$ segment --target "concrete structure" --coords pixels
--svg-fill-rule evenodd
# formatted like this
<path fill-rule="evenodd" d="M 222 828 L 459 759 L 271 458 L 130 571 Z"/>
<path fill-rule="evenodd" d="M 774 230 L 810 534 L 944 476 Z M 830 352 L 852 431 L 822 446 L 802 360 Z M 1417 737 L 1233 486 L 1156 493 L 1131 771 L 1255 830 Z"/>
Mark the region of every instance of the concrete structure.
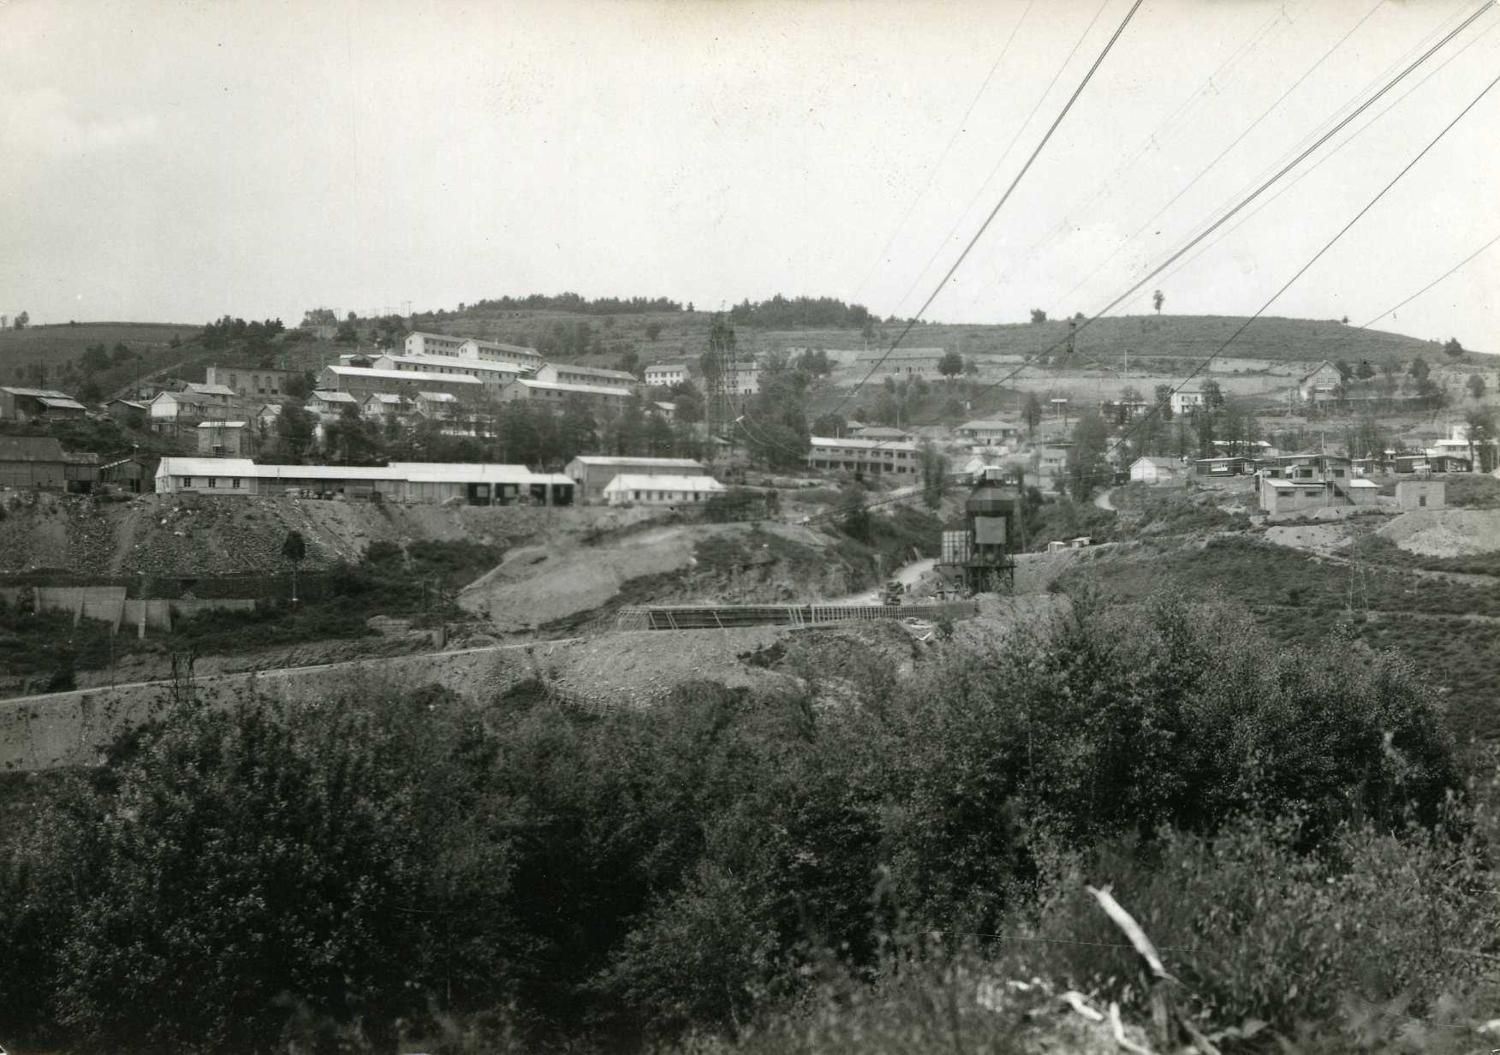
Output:
<path fill-rule="evenodd" d="M 280 398 L 285 392 L 286 382 L 301 375 L 296 371 L 262 368 L 255 369 L 227 368 L 209 365 L 206 370 L 206 383 L 210 386 L 226 388 L 241 398 L 262 400 Z"/>
<path fill-rule="evenodd" d="M 655 475 L 621 473 L 616 475 L 604 489 L 603 494 L 609 505 L 633 504 L 663 506 L 675 506 L 699 503 L 714 495 L 727 492 L 725 486 L 711 476 Z"/>
<path fill-rule="evenodd" d="M 552 383 L 630 389 L 638 383 L 637 378 L 628 372 L 609 369 L 558 363 L 548 363 L 538 368 L 532 376 L 533 380 Z"/>
<path fill-rule="evenodd" d="M 1310 403 L 1326 402 L 1337 398 L 1343 386 L 1343 379 L 1336 367 L 1325 360 L 1309 373 L 1299 378 L 1296 388 L 1296 395 L 1301 402 Z"/>
<path fill-rule="evenodd" d="M 88 408 L 62 391 L 19 387 L 0 387 L 0 421 L 24 422 L 84 416 Z"/>
<path fill-rule="evenodd" d="M 1183 478 L 1184 473 L 1182 465 L 1174 459 L 1149 456 L 1142 456 L 1133 461 L 1129 468 L 1130 481 L 1151 484 L 1167 484 L 1175 482 Z"/>
<path fill-rule="evenodd" d="M 197 450 L 200 455 L 215 457 L 239 457 L 253 452 L 253 437 L 246 421 L 205 421 L 196 426 Z"/>
<path fill-rule="evenodd" d="M 507 402 L 533 400 L 546 405 L 562 406 L 567 399 L 576 398 L 597 406 L 611 407 L 620 405 L 633 394 L 629 388 L 542 381 L 520 378 L 505 386 L 500 392 L 500 397 Z"/>
<path fill-rule="evenodd" d="M 97 477 L 98 455 L 66 452 L 57 438 L 48 436 L 0 436 L 0 487 L 28 490 L 49 490 L 85 493 L 91 490 Z"/>
<path fill-rule="evenodd" d="M 811 437 L 807 460 L 808 468 L 817 470 L 879 473 L 914 474 L 918 471 L 916 444 L 908 441 L 884 441 L 850 438 Z"/>
<path fill-rule="evenodd" d="M 1023 430 L 1020 425 L 997 419 L 981 419 L 967 422 L 956 429 L 959 436 L 972 443 L 984 446 L 994 446 L 1007 444 L 1018 439 Z"/>
<path fill-rule="evenodd" d="M 383 354 L 372 361 L 371 368 L 375 369 L 445 375 L 465 375 L 473 377 L 487 385 L 497 387 L 524 375 L 526 369 L 512 362 L 498 362 L 461 357 L 437 356 L 414 356 Z"/>
<path fill-rule="evenodd" d="M 1398 507 L 1405 510 L 1416 509 L 1438 509 L 1445 508 L 1445 485 L 1443 481 L 1423 480 L 1403 480 L 1396 483 L 1395 494 Z"/>
<path fill-rule="evenodd" d="M 405 370 L 392 370 L 338 366 L 325 366 L 320 373 L 318 386 L 319 390 L 347 392 L 360 401 L 377 392 L 402 394 L 413 398 L 418 391 L 447 391 L 471 400 L 479 398 L 487 388 L 484 382 L 466 373 L 446 375 Z"/>
<path fill-rule="evenodd" d="M 481 463 L 394 463 L 380 467 L 309 465 L 259 465 L 247 459 L 163 458 L 156 473 L 156 490 L 160 493 L 195 493 L 231 496 L 297 494 L 314 497 L 381 500 L 434 503 L 455 502 L 470 505 L 507 505 L 523 503 L 542 505 L 568 505 L 574 501 L 575 481 L 561 474 L 535 473 L 523 466 Z"/>
<path fill-rule="evenodd" d="M 692 459 L 581 455 L 566 464 L 564 473 L 576 483 L 581 501 L 597 501 L 603 498 L 605 489 L 614 477 L 623 473 L 641 476 L 706 476 L 707 472 L 702 464 Z"/>
<path fill-rule="evenodd" d="M 1331 482 L 1318 480 L 1296 480 L 1262 476 L 1259 485 L 1259 504 L 1261 509 L 1269 514 L 1274 515 L 1324 508 L 1341 503 Z"/>
<path fill-rule="evenodd" d="M 645 383 L 649 386 L 658 387 L 666 387 L 685 381 L 689 379 L 686 364 L 681 362 L 673 363 L 659 363 L 646 366 L 644 370 Z"/>

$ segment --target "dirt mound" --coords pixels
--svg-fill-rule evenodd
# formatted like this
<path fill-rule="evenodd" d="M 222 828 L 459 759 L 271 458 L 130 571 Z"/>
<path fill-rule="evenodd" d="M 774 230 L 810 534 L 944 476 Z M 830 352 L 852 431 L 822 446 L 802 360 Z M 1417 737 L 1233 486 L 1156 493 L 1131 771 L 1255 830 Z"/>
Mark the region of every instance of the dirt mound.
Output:
<path fill-rule="evenodd" d="M 1350 541 L 1349 530 L 1342 525 L 1332 524 L 1269 526 L 1265 532 L 1266 540 L 1276 544 L 1323 554 L 1333 554 L 1348 548 Z"/>
<path fill-rule="evenodd" d="M 795 684 L 790 676 L 745 663 L 740 656 L 771 646 L 786 631 L 782 628 L 768 627 L 717 631 L 648 631 L 609 633 L 577 642 L 554 653 L 545 677 L 567 696 L 600 706 L 644 706 L 667 695 L 675 687 L 688 681 L 707 680 L 733 687 L 759 687 Z"/>
<path fill-rule="evenodd" d="M 288 531 L 300 531 L 306 540 L 308 571 L 358 560 L 371 541 L 466 540 L 506 547 L 538 537 L 565 537 L 627 527 L 643 518 L 643 512 L 591 507 L 560 509 L 453 507 L 259 497 L 147 495 L 120 503 L 86 497 L 15 492 L 0 496 L 0 573 L 56 568 L 96 576 L 171 575 L 211 576 L 261 572 L 281 566 L 280 551 Z"/>
<path fill-rule="evenodd" d="M 1426 556 L 1449 557 L 1473 555 L 1500 550 L 1500 510 L 1445 509 L 1441 510 L 1415 510 L 1401 515 L 1379 529 L 1378 533 L 1407 551 Z"/>

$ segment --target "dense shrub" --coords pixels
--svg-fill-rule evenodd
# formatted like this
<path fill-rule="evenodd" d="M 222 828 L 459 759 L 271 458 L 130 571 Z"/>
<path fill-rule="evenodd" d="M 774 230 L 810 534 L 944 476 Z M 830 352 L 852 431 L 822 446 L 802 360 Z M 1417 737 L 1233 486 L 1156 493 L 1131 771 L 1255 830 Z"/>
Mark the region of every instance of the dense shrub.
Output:
<path fill-rule="evenodd" d="M 831 708 L 793 690 L 763 697 L 710 684 L 687 684 L 650 711 L 575 708 L 542 673 L 482 710 L 439 695 L 407 700 L 398 691 L 357 685 L 335 706 L 289 711 L 247 704 L 222 711 L 182 706 L 126 743 L 39 816 L 16 857 L 0 866 L 0 934 L 14 942 L 0 962 L 0 985 L 24 998 L 0 1003 L 0 1028 L 46 1032 L 67 1046 L 268 1050 L 293 1031 L 311 1029 L 369 1044 L 392 1036 L 398 1021 L 463 1037 L 513 1035 L 534 1048 L 592 1038 L 619 1048 L 692 1030 L 731 1030 L 806 994 L 816 978 L 844 973 L 857 984 L 889 969 L 889 935 L 940 933 L 931 950 L 986 946 L 1026 914 L 1038 888 L 1058 891 L 1051 862 L 1103 845 L 1142 863 L 1119 882 L 1144 883 L 1199 844 L 1160 831 L 1230 839 L 1243 818 L 1301 817 L 1287 860 L 1361 823 L 1387 862 L 1426 877 L 1440 849 L 1395 837 L 1443 821 L 1459 782 L 1436 718 L 1404 664 L 1380 655 L 1274 650 L 1250 625 L 1171 602 L 1112 615 L 1080 600 L 1055 620 L 982 649 L 953 642 L 913 680 L 860 682 L 858 702 Z M 1036 927 L 1075 927 L 1049 893 Z"/>

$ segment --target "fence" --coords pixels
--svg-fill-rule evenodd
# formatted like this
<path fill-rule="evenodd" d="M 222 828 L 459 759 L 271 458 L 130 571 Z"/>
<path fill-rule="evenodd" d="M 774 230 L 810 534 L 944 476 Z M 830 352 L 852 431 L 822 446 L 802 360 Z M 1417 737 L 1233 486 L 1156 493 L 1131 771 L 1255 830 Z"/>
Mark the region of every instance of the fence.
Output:
<path fill-rule="evenodd" d="M 942 618 L 961 619 L 977 614 L 977 604 L 971 601 L 920 605 L 887 606 L 883 605 L 700 605 L 633 607 L 622 608 L 617 617 L 617 628 L 624 630 L 648 629 L 655 630 L 726 629 L 754 626 L 788 626 L 799 627 L 838 622 L 884 620 L 913 618 L 931 621 Z"/>

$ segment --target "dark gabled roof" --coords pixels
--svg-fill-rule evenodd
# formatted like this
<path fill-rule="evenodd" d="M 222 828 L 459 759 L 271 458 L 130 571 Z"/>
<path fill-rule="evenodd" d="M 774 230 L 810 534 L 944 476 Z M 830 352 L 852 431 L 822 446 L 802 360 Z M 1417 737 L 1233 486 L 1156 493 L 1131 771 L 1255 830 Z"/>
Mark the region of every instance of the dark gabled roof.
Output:
<path fill-rule="evenodd" d="M 30 463 L 51 462 L 63 463 L 70 460 L 59 440 L 53 437 L 13 436 L 0 436 L 0 462 L 26 462 Z"/>

